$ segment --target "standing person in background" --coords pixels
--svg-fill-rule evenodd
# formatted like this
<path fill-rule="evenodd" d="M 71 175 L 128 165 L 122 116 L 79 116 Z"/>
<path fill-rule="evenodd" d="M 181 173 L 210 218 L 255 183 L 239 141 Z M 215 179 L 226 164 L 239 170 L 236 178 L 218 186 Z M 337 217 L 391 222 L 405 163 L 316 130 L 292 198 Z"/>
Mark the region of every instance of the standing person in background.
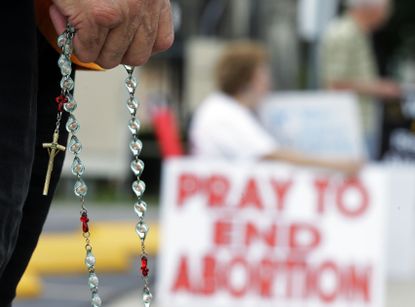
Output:
<path fill-rule="evenodd" d="M 381 121 L 379 102 L 398 99 L 401 95 L 401 90 L 398 84 L 391 80 L 381 79 L 376 64 L 374 51 L 372 47 L 370 35 L 387 21 L 390 13 L 390 0 L 346 0 L 347 10 L 345 14 L 333 22 L 326 33 L 322 43 L 321 72 L 323 86 L 330 90 L 344 90 L 352 91 L 359 95 L 359 103 L 362 120 L 362 124 L 367 150 L 371 159 L 376 159 L 379 153 Z"/>
<path fill-rule="evenodd" d="M 282 148 L 278 143 L 262 126 L 256 117 L 255 110 L 266 95 L 271 91 L 271 74 L 269 68 L 269 56 L 266 50 L 262 45 L 251 42 L 237 42 L 229 45 L 218 62 L 216 72 L 216 81 L 219 91 L 210 95 L 202 104 L 196 112 L 191 124 L 190 131 L 191 153 L 195 156 L 203 158 L 251 161 L 271 160 L 291 163 L 297 165 L 327 168 L 349 174 L 353 174 L 358 171 L 361 163 L 357 161 L 347 160 L 336 160 L 322 159 L 318 157 L 312 157 L 307 154 L 293 151 L 288 148 Z"/>

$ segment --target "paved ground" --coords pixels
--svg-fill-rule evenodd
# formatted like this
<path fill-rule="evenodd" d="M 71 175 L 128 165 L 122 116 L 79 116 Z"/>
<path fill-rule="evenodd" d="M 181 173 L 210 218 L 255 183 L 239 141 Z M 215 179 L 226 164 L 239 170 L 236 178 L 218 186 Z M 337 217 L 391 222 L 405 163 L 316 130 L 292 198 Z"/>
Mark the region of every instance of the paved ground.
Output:
<path fill-rule="evenodd" d="M 87 288 L 86 279 L 83 277 L 58 277 L 54 278 L 43 278 L 45 290 L 43 295 L 39 299 L 33 300 L 18 300 L 14 306 L 15 307 L 53 307 L 57 306 L 62 307 L 86 307 L 91 305 L 88 302 L 89 292 Z M 101 277 L 100 293 L 105 303 L 105 306 L 109 306 L 110 301 L 115 301 L 124 293 L 129 293 L 133 291 L 134 287 L 138 288 L 136 276 L 131 273 L 129 274 L 109 275 L 105 275 Z"/>
<path fill-rule="evenodd" d="M 78 276 L 42 277 L 42 282 L 44 289 L 42 296 L 37 299 L 17 300 L 13 307 L 86 307 L 91 305 L 88 302 L 89 292 L 86 281 L 86 275 Z M 138 275 L 138 264 L 132 257 L 131 262 L 131 268 L 128 272 L 117 274 L 100 274 L 100 293 L 105 303 L 105 306 L 109 306 L 120 298 L 128 293 L 137 293 L 134 306 L 137 306 L 137 301 L 141 287 L 141 281 Z M 53 207 L 45 227 L 45 233 L 64 232 L 70 232 L 79 226 L 78 217 L 79 212 L 78 208 L 71 204 L 60 204 Z M 95 205 L 89 207 L 90 215 L 97 221 L 112 221 L 135 220 L 135 215 L 128 205 L 122 205 L 115 208 L 105 204 L 99 206 Z M 157 220 L 157 210 L 151 210 L 148 215 L 148 220 Z"/>

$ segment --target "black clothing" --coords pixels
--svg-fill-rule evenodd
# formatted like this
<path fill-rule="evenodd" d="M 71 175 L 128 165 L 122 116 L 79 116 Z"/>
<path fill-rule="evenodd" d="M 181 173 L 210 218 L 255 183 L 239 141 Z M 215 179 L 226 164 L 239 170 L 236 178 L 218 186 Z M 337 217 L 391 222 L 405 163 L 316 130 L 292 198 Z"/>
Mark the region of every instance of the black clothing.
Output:
<path fill-rule="evenodd" d="M 15 295 L 15 289 L 26 268 L 37 242 L 47 215 L 63 164 L 64 153 L 59 153 L 55 160 L 55 164 L 48 197 L 43 197 L 42 193 L 49 157 L 47 151 L 42 148 L 42 143 L 51 143 L 55 126 L 57 111 L 54 99 L 59 93 L 60 72 L 57 67 L 58 55 L 42 36 L 37 32 L 34 17 L 33 0 L 23 0 L 21 1 L 5 1 L 0 4 L 0 12 L 7 12 L 0 19 L 0 35 L 1 39 L 0 54 L 0 209 L 0 307 L 10 307 Z M 59 144 L 66 144 L 67 136 L 64 125 L 68 116 L 64 115 Z"/>

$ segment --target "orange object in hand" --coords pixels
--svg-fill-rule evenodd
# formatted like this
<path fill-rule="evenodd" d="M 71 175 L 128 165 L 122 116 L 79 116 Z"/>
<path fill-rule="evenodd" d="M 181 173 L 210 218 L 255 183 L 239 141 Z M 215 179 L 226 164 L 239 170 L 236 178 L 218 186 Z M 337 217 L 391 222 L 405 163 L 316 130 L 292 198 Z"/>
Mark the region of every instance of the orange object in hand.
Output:
<path fill-rule="evenodd" d="M 56 41 L 58 34 L 57 34 L 49 15 L 49 9 L 53 3 L 52 4 L 52 0 L 35 0 L 35 9 L 36 19 L 37 25 L 40 31 L 43 35 L 58 52 L 61 52 L 57 45 Z M 72 62 L 81 68 L 93 70 L 103 70 L 100 66 L 94 63 L 84 63 L 78 60 L 76 56 L 73 55 L 71 58 Z"/>

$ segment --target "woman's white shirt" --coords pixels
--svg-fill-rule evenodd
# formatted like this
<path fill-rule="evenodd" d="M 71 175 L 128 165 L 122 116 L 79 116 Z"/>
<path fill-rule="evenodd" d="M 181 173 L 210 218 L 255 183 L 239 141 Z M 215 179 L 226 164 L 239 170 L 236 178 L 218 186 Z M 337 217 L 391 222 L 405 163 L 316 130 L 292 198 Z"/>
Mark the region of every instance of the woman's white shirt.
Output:
<path fill-rule="evenodd" d="M 278 149 L 278 143 L 274 139 L 261 125 L 252 111 L 242 105 L 232 97 L 221 93 L 214 93 L 207 98 L 196 111 L 191 124 L 190 131 L 191 152 L 193 156 L 203 157 L 233 159 L 258 160 Z"/>

